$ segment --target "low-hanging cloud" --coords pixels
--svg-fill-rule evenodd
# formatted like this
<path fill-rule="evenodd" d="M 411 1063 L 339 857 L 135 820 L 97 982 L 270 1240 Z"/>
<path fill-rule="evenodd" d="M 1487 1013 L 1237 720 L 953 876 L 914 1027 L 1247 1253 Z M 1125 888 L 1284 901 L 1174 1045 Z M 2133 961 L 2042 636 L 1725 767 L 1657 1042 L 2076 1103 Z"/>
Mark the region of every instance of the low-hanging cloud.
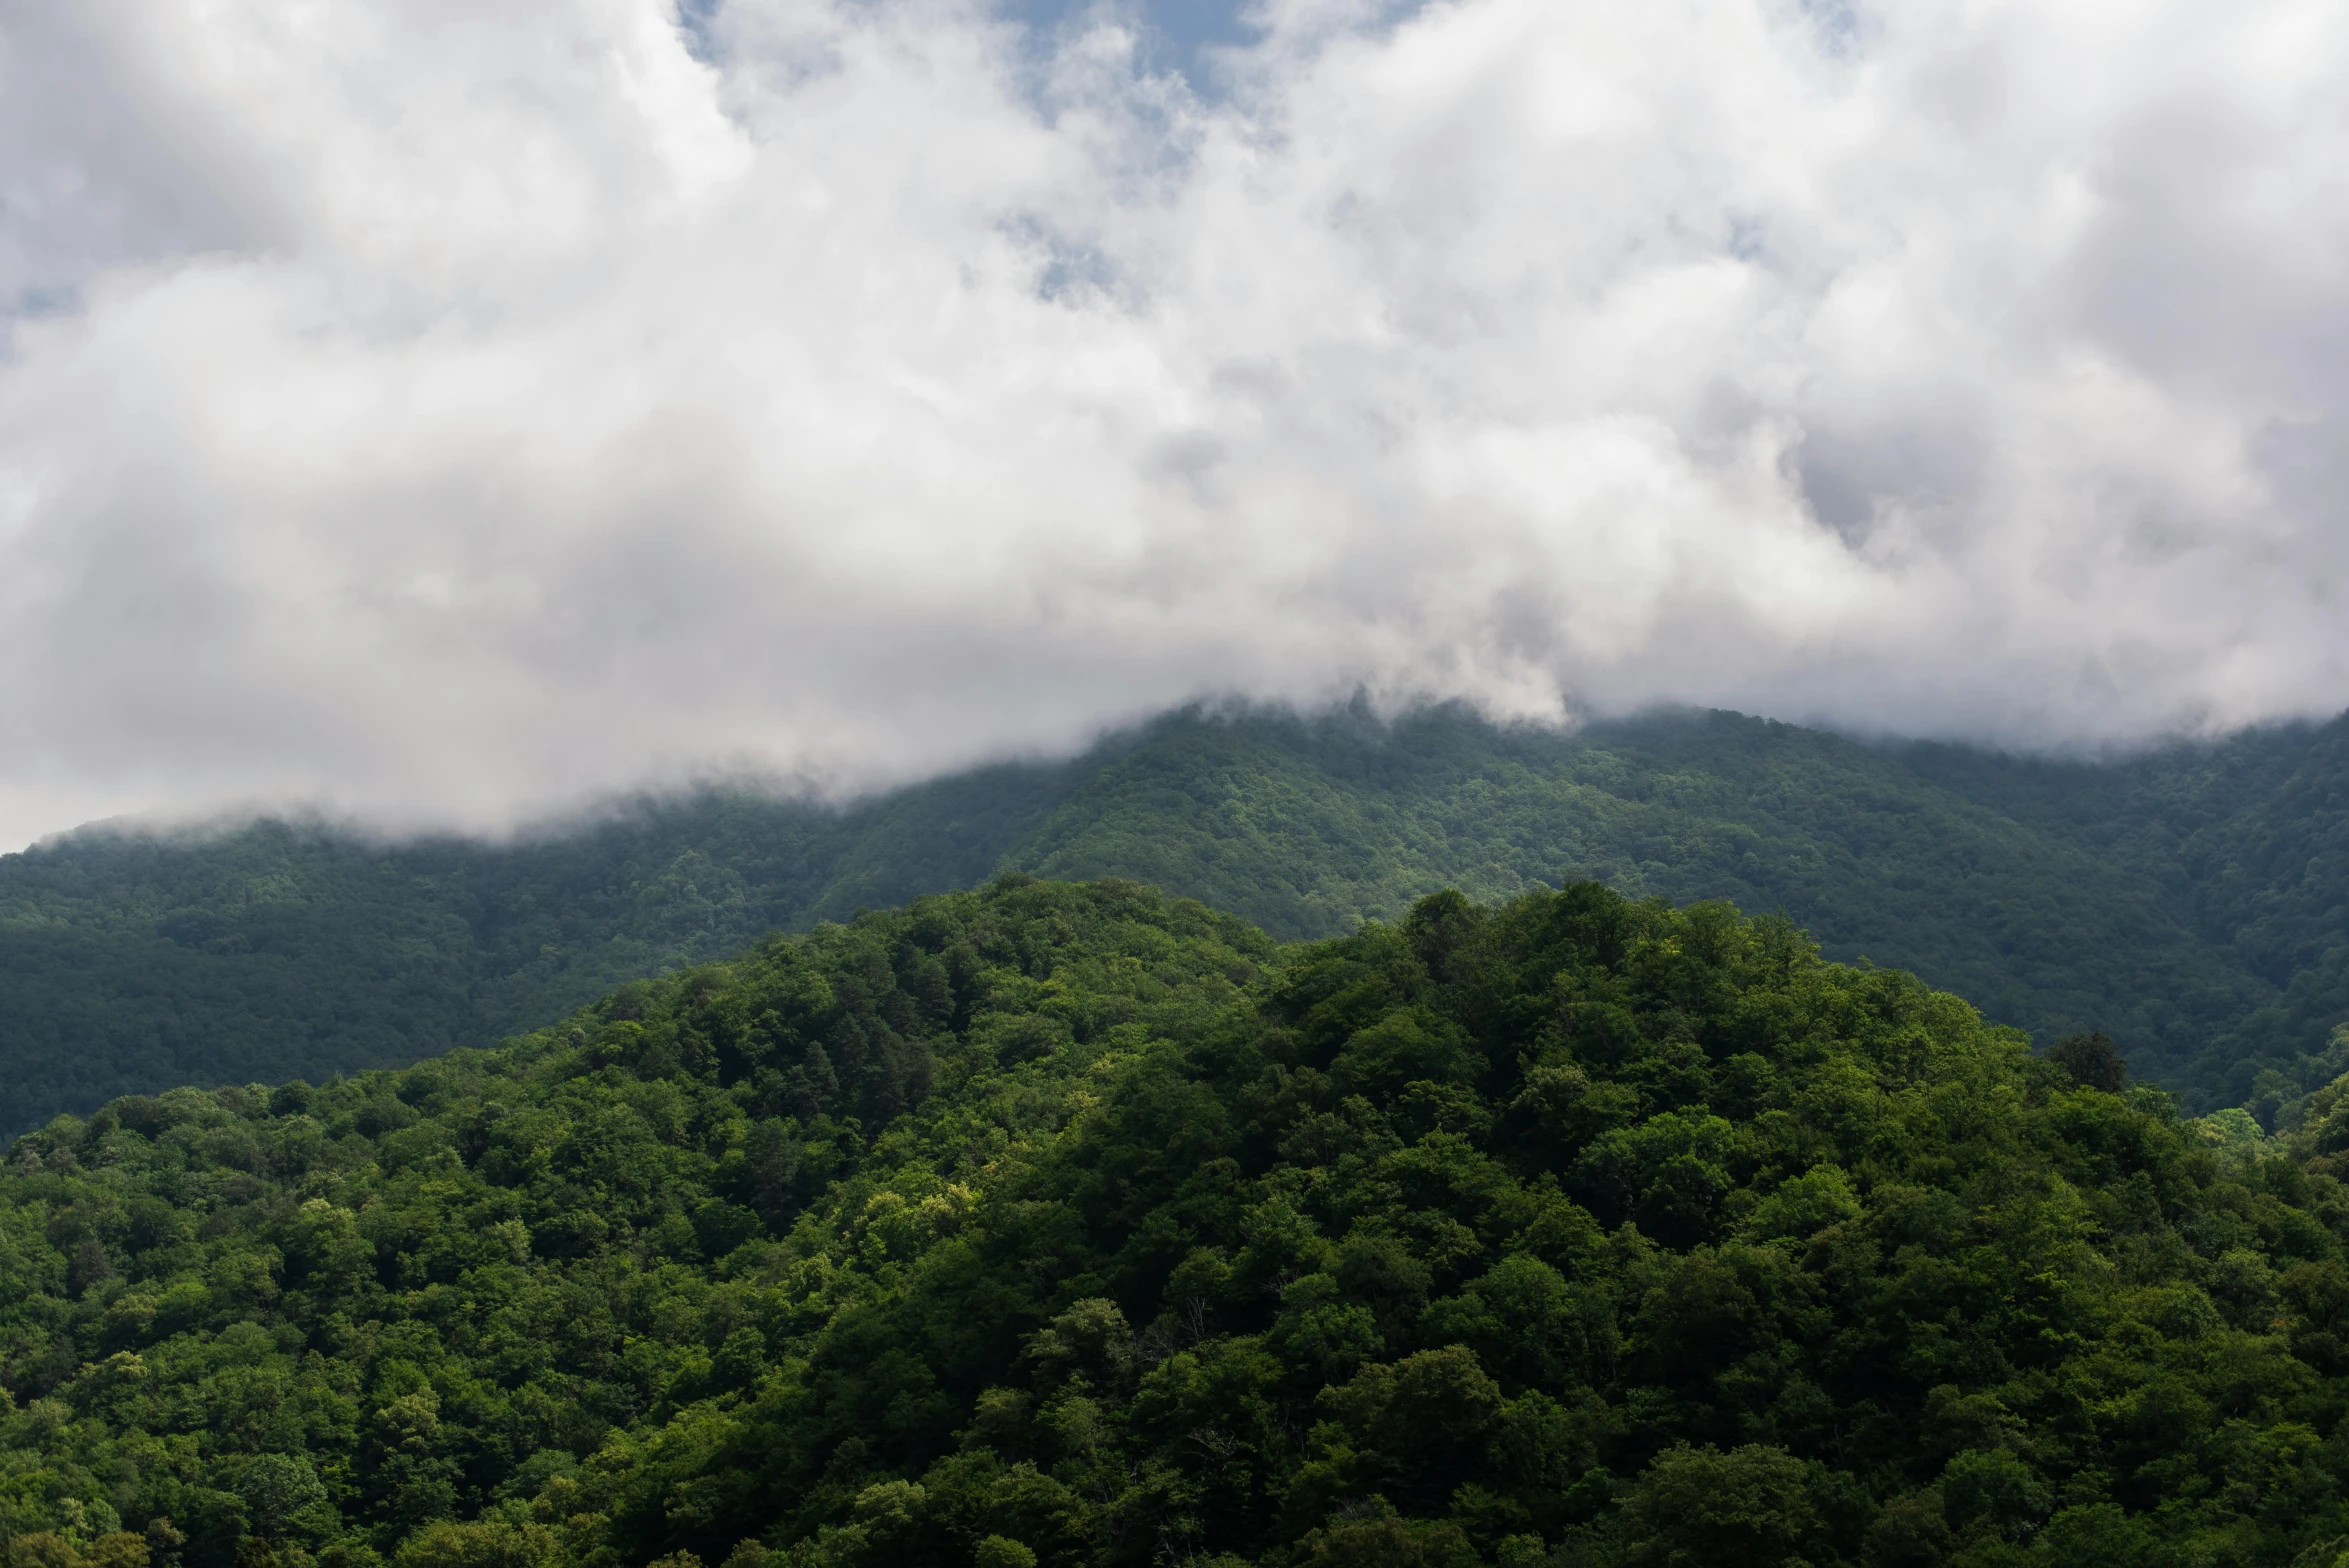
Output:
<path fill-rule="evenodd" d="M 1202 98 L 1110 10 L 1045 38 L 958 0 L 664 0 L 0 1 L 0 829 L 15 838 L 108 810 L 305 799 L 399 824 L 491 825 L 608 789 L 733 766 L 864 784 L 1083 736 L 1185 698 L 1468 697 L 1496 714 L 1553 718 L 1684 700 L 1891 732 L 2086 746 L 2340 708 L 2349 692 L 2349 13 L 2332 0 L 1914 0 L 1846 8 L 1781 0 L 1451 0 L 1401 15 L 1348 0 L 1270 0 Z"/>

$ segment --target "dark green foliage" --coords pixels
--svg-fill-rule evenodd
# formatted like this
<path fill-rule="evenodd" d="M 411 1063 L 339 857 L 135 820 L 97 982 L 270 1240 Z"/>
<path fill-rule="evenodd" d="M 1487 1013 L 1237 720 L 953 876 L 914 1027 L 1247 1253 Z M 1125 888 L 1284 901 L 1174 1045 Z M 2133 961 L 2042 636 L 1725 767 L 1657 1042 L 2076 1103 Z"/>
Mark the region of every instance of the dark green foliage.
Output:
<path fill-rule="evenodd" d="M 768 932 L 985 879 L 1015 839 L 1068 790 L 1063 770 L 996 767 L 843 811 L 730 795 L 641 803 L 605 822 L 500 846 L 444 838 L 389 845 L 318 827 L 267 822 L 212 838 L 161 839 L 91 830 L 0 861 L 0 1129 L 15 1130 L 123 1093 L 394 1066 L 545 1023 L 624 982 L 733 954 Z"/>
<path fill-rule="evenodd" d="M 839 810 L 720 794 L 642 806 L 575 832 L 492 846 L 442 840 L 390 845 L 276 823 L 188 842 L 85 833 L 0 862 L 0 1129 L 175 1084 L 309 1078 L 393 1065 L 538 1025 L 628 980 L 726 956 L 770 932 L 980 882 L 1005 867 L 1059 877 L 1132 876 L 1231 910 L 1285 938 L 1338 934 L 1450 884 L 1486 900 L 1587 877 L 1637 897 L 1718 898 L 1789 915 L 1843 961 L 1866 957 L 1917 972 L 2043 1040 L 2101 1028 L 2142 1078 L 2179 1088 L 2196 1107 L 2251 1102 L 2267 1126 L 2349 1063 L 2321 1058 L 2330 1031 L 2349 1016 L 2349 724 L 2268 732 L 2103 767 L 2032 763 L 1946 748 L 1871 749 L 1833 736 L 1726 714 L 1664 716 L 1564 732 L 1497 728 L 1450 709 L 1382 725 L 1365 716 L 1175 715 L 1066 765 L 987 768 Z M 939 968 L 921 974 L 916 1005 L 935 1010 L 953 978 Z M 778 1066 L 821 1082 L 828 1056 Z"/>
<path fill-rule="evenodd" d="M 2169 913 L 2261 989 L 2247 1014 L 2221 1013 L 2212 1039 L 2162 1075 L 2205 1104 L 2251 1104 L 2271 1122 L 2298 1098 L 2349 1067 L 2349 1055 L 2330 1050 L 2327 1037 L 2349 1017 L 2349 715 L 2322 726 L 2288 726 L 2246 733 L 2217 746 L 2171 748 L 2115 766 L 2036 762 L 1947 747 L 1913 747 L 1900 758 L 1917 775 L 2034 830 L 2082 847 L 2101 861 L 2160 887 Z"/>
<path fill-rule="evenodd" d="M 2048 1059 L 2065 1072 L 2079 1086 L 2118 1094 L 2126 1084 L 2125 1063 L 2111 1038 L 2101 1031 L 2068 1035 L 2048 1049 Z"/>
<path fill-rule="evenodd" d="M 1008 879 L 637 985 L 509 1047 L 311 1085 L 135 1096 L 19 1140 L 0 1179 L 0 1542 L 12 1564 L 455 1568 L 1243 1565 L 1810 1565 L 2331 1564 L 2349 1536 L 2349 1080 L 2306 1096 L 2297 1132 L 2271 1138 L 2243 1111 L 2188 1123 L 2160 1090 L 2099 1088 L 1899 971 L 1831 966 L 1784 920 L 1629 901 L 1587 882 L 1485 908 L 1446 894 L 1330 942 L 1281 950 L 1245 924 L 1128 884 Z"/>

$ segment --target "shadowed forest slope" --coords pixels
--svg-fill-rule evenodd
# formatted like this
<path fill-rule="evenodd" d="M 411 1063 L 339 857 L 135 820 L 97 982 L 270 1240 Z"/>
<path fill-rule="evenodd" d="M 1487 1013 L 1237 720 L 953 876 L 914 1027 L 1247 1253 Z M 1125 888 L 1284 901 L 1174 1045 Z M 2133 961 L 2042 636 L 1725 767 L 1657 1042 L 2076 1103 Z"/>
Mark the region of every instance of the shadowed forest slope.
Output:
<path fill-rule="evenodd" d="M 1909 968 L 2039 1037 L 2102 1027 L 2122 1042 L 2140 1074 L 2177 1085 L 2196 1105 L 2252 1101 L 2263 1113 L 2328 1078 L 2324 1042 L 2349 1011 L 2349 726 L 2276 730 L 2104 767 L 2034 763 L 1952 748 L 1875 749 L 1813 731 L 1725 714 L 1669 715 L 1566 733 L 1494 727 L 1453 709 L 1381 724 L 1363 715 L 1177 714 L 1064 764 L 990 766 L 839 809 L 720 793 L 638 804 L 609 818 L 499 846 L 439 839 L 385 845 L 315 826 L 267 822 L 213 838 L 173 840 L 89 830 L 0 861 L 0 1126 L 25 1126 L 120 1092 L 387 1067 L 537 1025 L 627 980 L 724 955 L 763 935 L 978 882 L 1002 868 L 1056 876 L 1128 875 L 1230 909 L 1285 939 L 1339 933 L 1449 884 L 1486 899 L 1580 877 L 1677 901 L 1720 896 L 1787 915 L 1815 933 L 1829 955 Z"/>

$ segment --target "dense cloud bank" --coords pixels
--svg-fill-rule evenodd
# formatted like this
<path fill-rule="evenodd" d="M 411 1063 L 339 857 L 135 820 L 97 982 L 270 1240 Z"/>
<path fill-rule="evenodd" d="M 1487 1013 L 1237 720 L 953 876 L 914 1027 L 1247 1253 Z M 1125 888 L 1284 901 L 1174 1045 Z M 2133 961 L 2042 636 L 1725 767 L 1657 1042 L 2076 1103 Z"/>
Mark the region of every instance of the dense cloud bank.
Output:
<path fill-rule="evenodd" d="M 2349 703 L 2349 13 L 2328 0 L 2090 3 L 1457 0 L 1397 18 L 1341 0 L 1271 0 L 1210 98 L 1161 73 L 1111 12 L 1046 38 L 952 0 L 724 0 L 681 21 L 664 0 L 0 1 L 0 828 L 17 837 L 114 808 L 303 797 L 392 820 L 486 824 L 643 779 L 742 765 L 853 786 L 1084 734 L 1196 694 L 1466 696 L 1503 715 L 1575 715 L 1678 699 L 1904 732 L 2092 745 Z"/>

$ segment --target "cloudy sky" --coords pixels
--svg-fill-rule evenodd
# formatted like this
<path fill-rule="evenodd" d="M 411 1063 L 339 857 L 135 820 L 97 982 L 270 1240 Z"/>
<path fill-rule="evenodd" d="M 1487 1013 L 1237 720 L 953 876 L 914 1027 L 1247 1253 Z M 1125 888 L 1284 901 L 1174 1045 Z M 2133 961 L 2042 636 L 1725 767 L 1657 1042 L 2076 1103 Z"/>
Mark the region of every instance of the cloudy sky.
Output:
<path fill-rule="evenodd" d="M 1467 697 L 1500 714 L 1553 719 L 1684 700 L 1883 732 L 2092 747 L 2349 705 L 2349 11 L 2336 0 L 1444 0 L 1273 0 L 1238 12 L 894 0 L 45 0 L 0 0 L 0 842 L 112 813 L 304 801 L 392 823 L 494 826 L 628 785 L 746 767 L 846 788 L 1083 738 L 1186 698 Z"/>

